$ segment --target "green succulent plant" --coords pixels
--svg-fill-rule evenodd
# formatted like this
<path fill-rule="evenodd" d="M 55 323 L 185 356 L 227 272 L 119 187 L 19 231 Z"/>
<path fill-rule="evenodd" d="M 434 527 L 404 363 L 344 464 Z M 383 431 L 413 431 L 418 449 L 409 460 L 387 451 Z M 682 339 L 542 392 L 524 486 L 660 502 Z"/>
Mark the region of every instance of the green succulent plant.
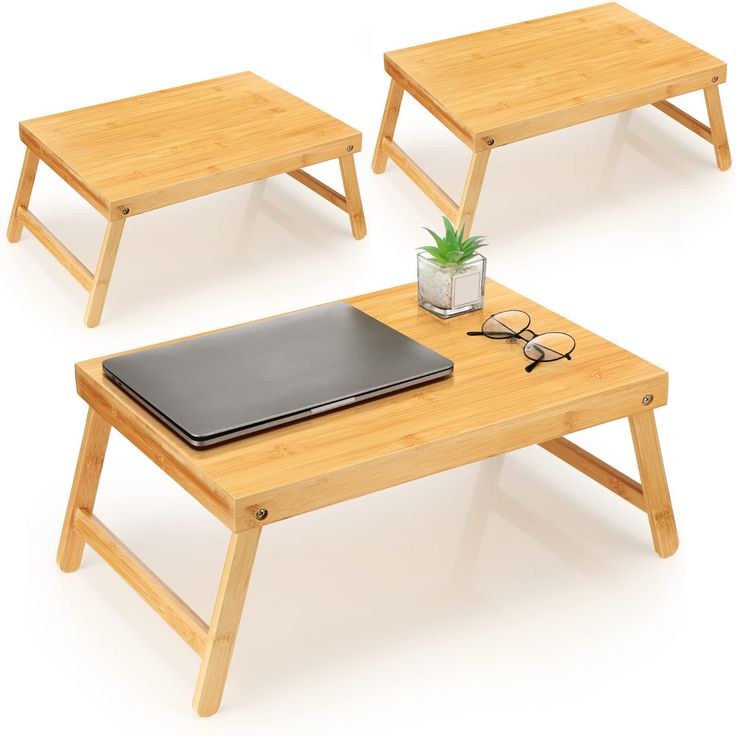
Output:
<path fill-rule="evenodd" d="M 487 245 L 482 236 L 473 236 L 466 239 L 464 236 L 465 232 L 465 224 L 458 232 L 448 218 L 443 216 L 443 220 L 445 227 L 445 234 L 443 238 L 431 229 L 425 227 L 437 245 L 425 245 L 418 248 L 428 254 L 432 262 L 444 266 L 458 266 L 475 256 L 479 248 Z"/>

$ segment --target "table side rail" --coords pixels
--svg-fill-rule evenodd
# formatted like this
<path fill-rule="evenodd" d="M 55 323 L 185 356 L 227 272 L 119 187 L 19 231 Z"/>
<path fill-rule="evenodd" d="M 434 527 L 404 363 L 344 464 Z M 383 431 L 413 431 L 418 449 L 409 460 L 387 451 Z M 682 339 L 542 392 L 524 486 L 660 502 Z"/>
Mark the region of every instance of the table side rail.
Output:
<path fill-rule="evenodd" d="M 104 391 L 76 365 L 75 369 L 78 394 L 89 406 L 132 443 L 230 529 L 235 527 L 235 508 L 228 496 L 209 479 L 200 474 L 178 448 L 171 443 L 162 441 L 161 430 L 157 420 L 152 417 L 147 421 L 143 421 L 112 394 Z"/>
<path fill-rule="evenodd" d="M 68 184 L 102 215 L 108 219 L 119 219 L 123 214 L 114 212 L 110 202 L 101 194 L 95 190 L 72 169 L 32 134 L 21 122 L 19 128 L 21 141 L 42 161 Z"/>
<path fill-rule="evenodd" d="M 388 56 L 384 54 L 384 69 L 398 84 L 463 142 L 472 149 L 477 150 L 476 145 L 477 136 L 449 111 L 435 98 L 411 78 L 404 73 Z"/>
<path fill-rule="evenodd" d="M 292 151 L 286 154 L 224 170 L 158 190 L 118 200 L 112 202 L 113 211 L 120 212 L 125 209 L 127 215 L 131 216 L 188 200 L 276 175 L 288 173 L 302 168 L 338 158 L 349 153 L 356 153 L 361 150 L 362 136 L 360 132 L 356 132 L 322 145 L 301 151 Z"/>
<path fill-rule="evenodd" d="M 407 437 L 407 447 L 403 450 L 289 484 L 279 488 L 252 494 L 245 493 L 237 502 L 236 530 L 240 531 L 259 525 L 276 521 L 361 496 L 430 475 L 525 447 L 550 441 L 578 431 L 663 406 L 667 403 L 668 375 L 663 373 L 658 376 L 636 382 L 627 387 L 614 389 L 562 406 L 556 406 L 498 424 L 477 428 L 433 442 L 421 443 L 421 438 Z M 260 508 L 268 511 L 265 521 L 259 521 L 255 516 Z M 641 400 L 650 393 L 655 398 L 645 406 Z"/>
<path fill-rule="evenodd" d="M 610 115 L 651 104 L 662 102 L 670 98 L 704 89 L 726 81 L 726 64 L 699 71 L 668 81 L 659 81 L 650 85 L 560 110 L 556 110 L 539 116 L 495 128 L 490 128 L 477 134 L 474 142 L 475 150 L 484 150 L 488 145 L 488 140 L 492 139 L 494 148 Z"/>

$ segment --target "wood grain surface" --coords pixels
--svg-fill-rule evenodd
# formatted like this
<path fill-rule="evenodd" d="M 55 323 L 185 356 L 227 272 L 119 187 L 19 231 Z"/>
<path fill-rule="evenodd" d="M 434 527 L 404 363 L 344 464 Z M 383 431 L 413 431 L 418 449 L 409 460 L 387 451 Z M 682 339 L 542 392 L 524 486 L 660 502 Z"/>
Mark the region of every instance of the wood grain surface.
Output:
<path fill-rule="evenodd" d="M 385 71 L 469 146 L 480 151 L 492 138 L 494 147 L 724 82 L 727 76 L 725 63 L 614 2 L 566 13 L 385 53 Z"/>
<path fill-rule="evenodd" d="M 487 281 L 485 310 L 442 321 L 417 306 L 415 283 L 345 300 L 455 362 L 455 373 L 450 378 L 203 450 L 191 448 L 102 375 L 102 357 L 76 364 L 77 388 L 83 399 L 234 531 L 261 525 L 447 469 L 560 436 L 665 404 L 667 399 L 667 372 L 493 281 Z M 578 344 L 572 360 L 541 365 L 530 375 L 523 370 L 527 362 L 519 344 L 465 336 L 468 330 L 477 329 L 488 314 L 513 307 L 530 313 L 535 331 L 560 330 L 573 334 Z M 260 521 L 254 516 L 260 507 L 268 508 L 268 518 Z M 652 393 L 654 400 L 644 407 L 642 397 Z"/>
<path fill-rule="evenodd" d="M 228 76 L 20 122 L 20 139 L 111 220 L 122 216 L 122 209 L 128 209 L 127 216 L 344 155 L 350 145 L 352 153 L 360 150 L 361 132 L 248 71 Z"/>

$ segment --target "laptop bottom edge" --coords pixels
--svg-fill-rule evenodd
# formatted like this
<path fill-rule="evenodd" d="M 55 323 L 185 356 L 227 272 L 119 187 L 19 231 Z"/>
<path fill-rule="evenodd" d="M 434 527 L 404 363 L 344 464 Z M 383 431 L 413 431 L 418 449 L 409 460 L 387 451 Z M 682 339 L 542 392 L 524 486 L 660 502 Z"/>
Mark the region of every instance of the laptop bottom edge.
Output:
<path fill-rule="evenodd" d="M 437 380 L 452 374 L 453 366 L 449 368 L 400 383 L 382 387 L 353 397 L 336 401 L 309 409 L 233 430 L 205 437 L 193 437 L 174 422 L 160 412 L 141 396 L 103 367 L 103 372 L 106 377 L 164 424 L 189 445 L 197 449 L 204 449 L 262 431 L 350 406 L 378 397 Z"/>

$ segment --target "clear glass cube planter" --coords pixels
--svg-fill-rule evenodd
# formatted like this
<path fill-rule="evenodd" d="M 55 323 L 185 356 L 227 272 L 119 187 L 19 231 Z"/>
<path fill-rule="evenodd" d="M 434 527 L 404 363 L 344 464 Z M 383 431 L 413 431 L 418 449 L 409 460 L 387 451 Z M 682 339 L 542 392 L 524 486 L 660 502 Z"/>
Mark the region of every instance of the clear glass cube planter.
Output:
<path fill-rule="evenodd" d="M 442 319 L 482 309 L 484 298 L 486 260 L 484 256 L 477 254 L 462 264 L 454 266 L 446 266 L 435 263 L 426 252 L 418 252 L 417 260 L 418 304 Z"/>

